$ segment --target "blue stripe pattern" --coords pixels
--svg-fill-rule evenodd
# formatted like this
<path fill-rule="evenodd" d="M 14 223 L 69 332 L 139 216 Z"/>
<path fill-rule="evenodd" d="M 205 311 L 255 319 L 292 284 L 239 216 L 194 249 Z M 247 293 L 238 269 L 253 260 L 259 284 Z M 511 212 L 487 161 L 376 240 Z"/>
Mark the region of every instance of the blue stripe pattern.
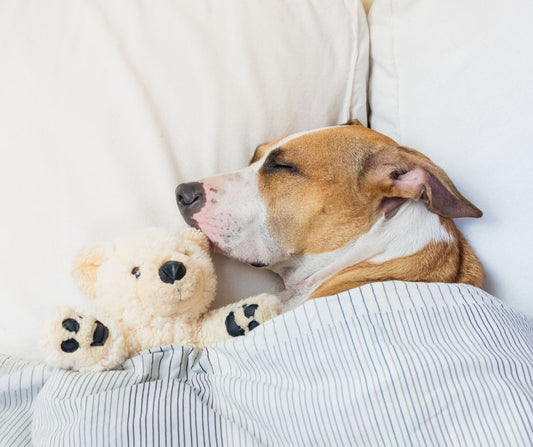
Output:
<path fill-rule="evenodd" d="M 479 289 L 467 285 L 393 282 L 368 284 L 332 297 L 313 300 L 255 329 L 250 335 L 211 346 L 202 353 L 188 347 L 169 346 L 146 351 L 125 362 L 123 370 L 100 373 L 81 373 L 59 370 L 0 357 L 0 445 L 59 446 L 299 446 L 533 446 L 533 322 Z"/>
<path fill-rule="evenodd" d="M 27 446 L 32 445 L 31 438 L 32 410 L 33 403 L 41 389 L 50 376 L 53 370 L 45 365 L 15 359 L 0 355 L 0 446 Z"/>

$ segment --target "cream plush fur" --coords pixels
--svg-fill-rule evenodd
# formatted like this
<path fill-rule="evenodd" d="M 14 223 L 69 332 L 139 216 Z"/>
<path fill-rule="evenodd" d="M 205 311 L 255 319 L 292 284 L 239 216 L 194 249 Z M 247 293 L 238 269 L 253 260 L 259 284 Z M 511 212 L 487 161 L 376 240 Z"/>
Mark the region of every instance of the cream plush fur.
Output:
<path fill-rule="evenodd" d="M 62 307 L 46 327 L 43 345 L 46 360 L 52 365 L 79 370 L 116 368 L 134 353 L 150 348 L 171 344 L 190 345 L 200 349 L 210 344 L 247 333 L 261 323 L 281 313 L 281 305 L 276 297 L 266 294 L 253 297 L 207 312 L 215 296 L 216 278 L 210 256 L 208 239 L 199 231 L 192 229 L 168 230 L 153 228 L 123 237 L 111 243 L 92 246 L 80 251 L 73 265 L 73 276 L 80 287 L 92 301 L 92 311 L 88 313 Z M 165 277 L 164 264 L 169 263 L 182 266 L 175 279 Z"/>

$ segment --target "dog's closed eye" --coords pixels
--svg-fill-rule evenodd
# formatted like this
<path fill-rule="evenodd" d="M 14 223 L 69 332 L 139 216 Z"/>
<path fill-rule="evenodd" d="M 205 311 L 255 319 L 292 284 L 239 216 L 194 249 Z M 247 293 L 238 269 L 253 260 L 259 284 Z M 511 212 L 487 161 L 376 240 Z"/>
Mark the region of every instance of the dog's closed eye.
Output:
<path fill-rule="evenodd" d="M 284 171 L 292 173 L 300 173 L 297 167 L 291 163 L 286 161 L 282 160 L 280 156 L 282 153 L 281 149 L 276 149 L 268 156 L 263 166 L 265 172 L 269 172 Z"/>

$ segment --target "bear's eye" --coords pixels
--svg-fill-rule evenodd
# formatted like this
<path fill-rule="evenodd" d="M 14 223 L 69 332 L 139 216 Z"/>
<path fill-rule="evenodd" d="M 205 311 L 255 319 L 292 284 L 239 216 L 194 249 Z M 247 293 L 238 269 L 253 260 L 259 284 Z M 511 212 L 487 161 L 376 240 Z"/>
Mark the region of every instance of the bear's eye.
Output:
<path fill-rule="evenodd" d="M 131 274 L 135 276 L 135 278 L 139 278 L 141 274 L 140 268 L 138 267 L 134 267 L 131 272 Z"/>

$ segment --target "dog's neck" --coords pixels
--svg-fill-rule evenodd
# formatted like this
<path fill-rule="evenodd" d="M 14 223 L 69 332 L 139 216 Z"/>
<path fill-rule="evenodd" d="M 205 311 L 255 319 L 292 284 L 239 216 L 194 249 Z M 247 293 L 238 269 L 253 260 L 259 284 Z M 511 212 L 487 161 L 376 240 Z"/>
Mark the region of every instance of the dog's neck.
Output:
<path fill-rule="evenodd" d="M 287 309 L 293 308 L 300 304 L 324 283 L 350 267 L 368 263 L 377 266 L 395 259 L 410 256 L 420 251 L 431 243 L 443 243 L 448 244 L 454 241 L 454 236 L 442 225 L 439 216 L 428 211 L 425 205 L 411 201 L 407 201 L 392 218 L 381 217 L 371 228 L 356 239 L 343 247 L 329 252 L 293 257 L 274 266 L 272 270 L 279 274 L 285 283 L 285 291 L 281 293 L 280 297 L 286 304 Z"/>

